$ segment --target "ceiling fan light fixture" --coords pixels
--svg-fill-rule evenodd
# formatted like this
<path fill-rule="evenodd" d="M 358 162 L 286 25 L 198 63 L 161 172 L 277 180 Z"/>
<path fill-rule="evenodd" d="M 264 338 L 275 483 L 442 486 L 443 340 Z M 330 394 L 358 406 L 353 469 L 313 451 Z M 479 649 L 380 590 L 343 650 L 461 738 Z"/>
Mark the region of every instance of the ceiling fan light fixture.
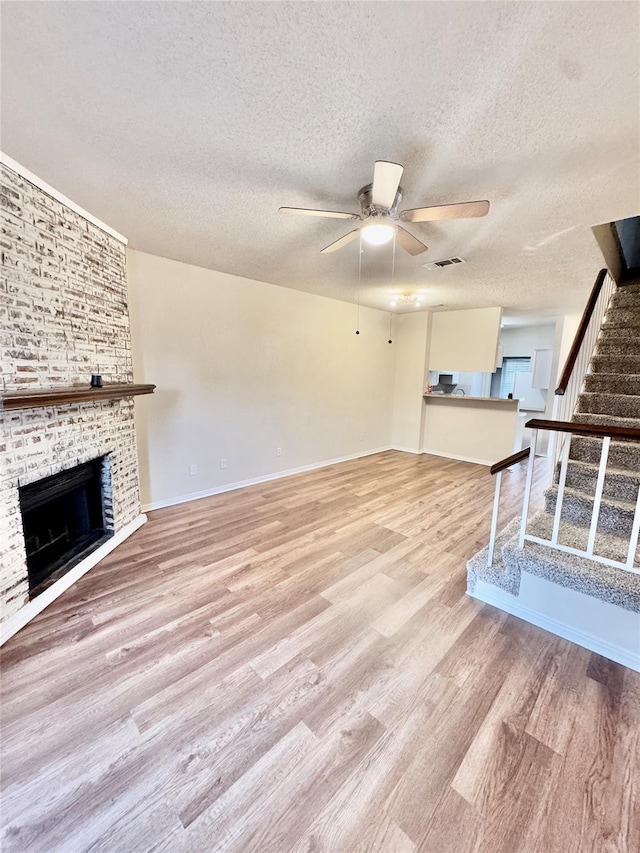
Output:
<path fill-rule="evenodd" d="M 374 166 L 373 182 L 363 187 L 358 194 L 358 201 L 361 209 L 360 213 L 308 208 L 280 207 L 280 212 L 297 215 L 359 220 L 362 224 L 320 250 L 324 254 L 333 253 L 359 238 L 374 246 L 381 246 L 394 239 L 394 257 L 396 246 L 411 256 L 416 256 L 427 251 L 428 247 L 398 222 L 423 222 L 485 216 L 489 211 L 490 205 L 487 200 L 440 205 L 403 210 L 398 213 L 398 207 L 403 197 L 403 191 L 400 182 L 404 170 L 402 165 L 388 161 L 377 160 Z M 462 263 L 464 259 L 449 259 L 442 262 L 436 262 L 434 266 L 438 267 L 454 263 Z"/>
<path fill-rule="evenodd" d="M 371 245 L 382 245 L 388 242 L 392 239 L 395 230 L 393 226 L 389 224 L 379 223 L 372 223 L 362 227 L 361 231 L 362 237 L 365 241 Z"/>
<path fill-rule="evenodd" d="M 405 292 L 407 293 L 396 294 L 392 295 L 390 303 L 391 307 L 406 306 L 410 306 L 414 308 L 418 308 L 421 307 L 424 297 L 420 294 Z"/>

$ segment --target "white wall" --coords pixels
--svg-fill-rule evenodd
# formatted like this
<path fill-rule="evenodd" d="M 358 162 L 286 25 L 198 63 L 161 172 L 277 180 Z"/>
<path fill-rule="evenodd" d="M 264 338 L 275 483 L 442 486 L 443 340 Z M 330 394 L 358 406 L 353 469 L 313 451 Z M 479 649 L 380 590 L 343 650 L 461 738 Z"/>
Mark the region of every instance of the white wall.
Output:
<path fill-rule="evenodd" d="M 556 345 L 558 348 L 558 362 L 556 374 L 558 382 L 559 381 L 572 345 L 582 318 L 582 313 L 567 314 L 558 325 L 556 332 Z"/>
<path fill-rule="evenodd" d="M 352 305 L 129 250 L 128 269 L 135 379 L 157 384 L 155 395 L 136 400 L 143 505 L 155 504 L 283 471 L 390 446 L 391 442 L 395 346 L 388 344 L 388 313 L 360 308 L 360 336 L 355 336 L 356 308 Z M 191 477 L 188 467 L 198 465 L 198 474 Z M 220 459 L 227 459 L 227 468 L 220 469 Z"/>
<path fill-rule="evenodd" d="M 423 396 L 426 387 L 428 374 L 427 365 L 430 316 L 426 311 L 420 313 L 399 315 L 395 320 L 394 344 L 396 348 L 393 412 L 392 443 L 394 447 L 417 452 L 421 449 L 424 412 Z"/>
<path fill-rule="evenodd" d="M 532 357 L 535 349 L 553 349 L 555 344 L 556 326 L 555 323 L 543 325 L 514 327 L 504 327 L 500 333 L 500 342 L 504 345 L 504 357 Z"/>
<path fill-rule="evenodd" d="M 561 318 L 552 324 L 547 324 L 531 326 L 507 327 L 501 330 L 500 341 L 504 348 L 504 357 L 533 357 L 535 349 L 553 349 L 553 354 L 551 374 L 551 387 L 547 390 L 538 392 L 545 405 L 544 412 L 532 412 L 530 417 L 551 419 L 553 415 L 555 381 L 558 371 L 558 361 L 560 357 L 560 342 L 565 318 Z M 538 438 L 538 452 L 544 454 L 548 452 L 550 447 L 548 434 L 541 432 Z"/>
<path fill-rule="evenodd" d="M 429 361 L 429 369 L 443 371 L 485 371 L 492 372 L 495 368 L 497 349 L 502 312 L 502 308 L 486 308 L 439 312 L 433 315 Z"/>

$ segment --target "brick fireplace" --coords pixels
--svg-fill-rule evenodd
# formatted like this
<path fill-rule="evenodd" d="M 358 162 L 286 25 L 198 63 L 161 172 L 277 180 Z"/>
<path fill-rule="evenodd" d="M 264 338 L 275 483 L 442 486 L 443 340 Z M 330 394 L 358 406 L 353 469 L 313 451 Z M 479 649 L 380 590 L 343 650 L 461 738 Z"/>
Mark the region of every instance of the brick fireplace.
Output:
<path fill-rule="evenodd" d="M 125 240 L 66 202 L 27 172 L 2 164 L 1 169 L 1 215 L 0 246 L 2 277 L 0 284 L 0 348 L 2 353 L 0 383 L 2 394 L 31 390 L 89 386 L 91 374 L 101 374 L 104 384 L 133 382 L 127 294 Z M 110 493 L 104 529 L 116 533 L 140 517 L 138 471 L 132 398 L 123 398 L 21 407 L 0 412 L 0 538 L 2 545 L 0 572 L 0 621 L 14 615 L 29 601 L 29 583 L 19 494 L 23 487 L 93 460 L 108 459 Z"/>

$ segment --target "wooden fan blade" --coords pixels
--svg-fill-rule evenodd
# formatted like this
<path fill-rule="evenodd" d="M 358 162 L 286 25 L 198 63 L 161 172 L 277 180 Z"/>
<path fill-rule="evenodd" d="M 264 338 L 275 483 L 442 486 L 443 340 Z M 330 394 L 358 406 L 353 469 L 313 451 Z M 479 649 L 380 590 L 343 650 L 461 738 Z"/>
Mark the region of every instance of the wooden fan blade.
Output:
<path fill-rule="evenodd" d="M 373 205 L 385 208 L 391 208 L 395 200 L 398 189 L 403 172 L 403 166 L 395 163 L 384 161 L 375 161 L 374 174 L 371 198 Z"/>
<path fill-rule="evenodd" d="M 419 222 L 485 216 L 489 211 L 490 205 L 487 200 L 477 201 L 427 207 L 423 208 L 405 210 L 400 213 L 400 219 L 409 222 Z"/>
<path fill-rule="evenodd" d="M 280 207 L 278 212 L 307 216 L 312 216 L 352 220 L 360 218 L 359 214 L 343 212 L 322 210 L 308 209 L 289 207 Z"/>
<path fill-rule="evenodd" d="M 401 226 L 397 225 L 396 238 L 397 244 L 408 253 L 414 256 L 426 251 L 428 247 Z"/>
<path fill-rule="evenodd" d="M 338 250 L 352 241 L 359 235 L 361 229 L 357 228 L 321 250 L 321 253 L 330 253 Z"/>

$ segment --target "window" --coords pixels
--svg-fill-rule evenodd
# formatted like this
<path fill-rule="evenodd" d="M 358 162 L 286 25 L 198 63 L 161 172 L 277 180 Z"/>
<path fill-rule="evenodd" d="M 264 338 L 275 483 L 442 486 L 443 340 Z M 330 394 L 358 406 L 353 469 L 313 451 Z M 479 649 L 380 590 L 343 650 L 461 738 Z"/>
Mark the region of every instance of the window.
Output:
<path fill-rule="evenodd" d="M 513 391 L 516 373 L 531 373 L 531 357 L 504 357 L 502 366 L 500 390 L 500 397 L 505 398 Z"/>

